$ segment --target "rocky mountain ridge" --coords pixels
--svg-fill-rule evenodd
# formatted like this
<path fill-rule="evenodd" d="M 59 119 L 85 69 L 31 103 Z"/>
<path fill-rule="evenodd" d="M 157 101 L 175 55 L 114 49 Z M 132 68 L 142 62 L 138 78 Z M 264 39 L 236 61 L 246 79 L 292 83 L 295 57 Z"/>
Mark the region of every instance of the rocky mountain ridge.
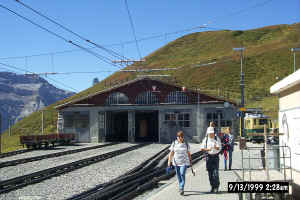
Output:
<path fill-rule="evenodd" d="M 34 75 L 21 75 L 10 72 L 0 72 L 0 111 L 2 118 L 1 120 L 2 124 L 0 133 L 5 130 L 10 126 L 19 120 L 40 109 L 51 104 L 68 97 L 74 95 L 75 93 L 59 89 L 49 83 L 44 79 L 38 76 Z"/>

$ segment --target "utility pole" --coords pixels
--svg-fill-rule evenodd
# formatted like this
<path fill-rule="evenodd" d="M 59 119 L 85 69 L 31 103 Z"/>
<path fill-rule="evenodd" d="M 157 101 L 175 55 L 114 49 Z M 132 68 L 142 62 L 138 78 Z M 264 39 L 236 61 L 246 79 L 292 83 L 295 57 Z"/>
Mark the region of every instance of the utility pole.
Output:
<path fill-rule="evenodd" d="M 241 66 L 240 79 L 241 98 L 241 103 L 240 107 L 241 115 L 241 139 L 244 140 L 244 135 L 245 137 L 244 130 L 244 110 L 245 112 L 244 103 L 244 81 L 243 64 L 243 52 L 245 48 L 243 47 L 239 48 L 233 48 L 234 51 L 239 51 L 241 52 L 240 57 Z"/>
<path fill-rule="evenodd" d="M 0 154 L 2 151 L 1 152 L 2 144 L 1 146 L 2 142 L 2 140 L 1 142 L 2 136 L 2 116 L 0 111 Z"/>
<path fill-rule="evenodd" d="M 44 110 L 42 108 L 41 112 L 42 110 L 42 135 L 44 132 Z"/>
<path fill-rule="evenodd" d="M 267 139 L 267 126 L 268 125 L 264 124 L 264 141 L 265 139 L 264 144 L 265 150 L 264 155 L 265 153 L 265 159 L 264 157 L 265 161 L 265 171 L 267 179 L 268 182 L 270 180 L 269 169 L 268 158 L 268 154 Z"/>
<path fill-rule="evenodd" d="M 293 51 L 294 61 L 294 73 L 296 70 L 296 52 L 299 51 L 300 51 L 300 48 L 291 48 L 292 53 Z"/>
<path fill-rule="evenodd" d="M 11 136 L 11 121 L 9 117 L 8 118 L 9 133 L 9 136 Z"/>

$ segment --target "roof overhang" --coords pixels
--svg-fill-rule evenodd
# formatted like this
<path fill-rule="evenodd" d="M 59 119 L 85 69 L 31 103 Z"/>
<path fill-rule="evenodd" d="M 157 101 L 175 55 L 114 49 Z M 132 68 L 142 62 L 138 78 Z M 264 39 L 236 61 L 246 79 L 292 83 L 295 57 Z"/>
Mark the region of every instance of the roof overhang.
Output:
<path fill-rule="evenodd" d="M 100 91 L 77 98 L 65 103 L 55 106 L 54 108 L 59 110 L 69 106 L 89 107 L 92 107 L 97 105 L 86 103 L 80 103 L 80 101 L 87 99 L 92 98 L 97 95 L 103 94 L 104 93 L 109 92 L 120 87 L 135 83 L 136 82 L 146 80 L 150 80 L 160 82 L 163 84 L 178 88 L 179 89 L 181 89 L 181 86 L 176 85 L 172 85 L 169 83 L 164 82 L 159 80 L 152 79 L 148 77 L 140 77 L 142 78 L 137 78 L 133 80 L 131 80 L 122 84 L 114 86 L 110 88 L 104 89 Z M 214 99 L 215 100 L 205 101 L 198 102 L 202 104 L 204 103 L 208 104 L 217 103 L 221 103 L 228 102 L 233 105 L 236 106 L 236 103 L 220 98 L 215 97 L 205 94 L 204 95 L 210 98 Z M 190 89 L 186 89 L 187 92 L 196 93 L 194 94 L 199 94 L 199 91 Z M 159 103 L 162 105 L 165 103 Z M 173 105 L 175 104 L 171 104 L 169 105 Z"/>
<path fill-rule="evenodd" d="M 277 94 L 294 86 L 298 84 L 300 84 L 300 69 L 297 70 L 297 71 L 288 76 L 282 80 L 278 82 L 272 86 L 271 85 L 270 92 L 272 94 Z"/>

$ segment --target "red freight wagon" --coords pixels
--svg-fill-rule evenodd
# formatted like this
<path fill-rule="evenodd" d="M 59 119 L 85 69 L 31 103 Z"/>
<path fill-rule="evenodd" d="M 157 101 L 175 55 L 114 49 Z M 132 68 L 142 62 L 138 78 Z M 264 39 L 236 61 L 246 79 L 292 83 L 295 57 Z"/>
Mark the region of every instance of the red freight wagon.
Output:
<path fill-rule="evenodd" d="M 48 147 L 51 143 L 53 147 L 56 144 L 68 144 L 75 141 L 75 134 L 68 134 L 62 133 L 58 134 L 54 133 L 56 134 L 38 135 L 36 135 L 20 136 L 20 141 L 21 145 L 25 146 L 28 148 L 41 148 L 42 146 L 47 147 Z"/>

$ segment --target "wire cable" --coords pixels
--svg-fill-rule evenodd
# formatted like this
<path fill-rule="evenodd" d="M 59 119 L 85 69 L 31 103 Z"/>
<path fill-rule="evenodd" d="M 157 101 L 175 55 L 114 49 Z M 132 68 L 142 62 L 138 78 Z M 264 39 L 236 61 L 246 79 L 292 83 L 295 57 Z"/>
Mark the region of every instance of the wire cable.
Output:
<path fill-rule="evenodd" d="M 63 25 L 59 23 L 47 16 L 36 10 L 24 3 L 19 0 L 14 0 L 23 6 L 24 7 L 31 10 L 32 11 L 42 17 L 50 21 L 68 32 L 73 34 L 74 35 L 75 35 L 82 40 L 83 40 L 94 45 L 95 46 L 103 50 L 120 59 L 125 59 L 129 60 L 130 59 L 123 56 L 112 50 L 106 48 L 100 45 L 89 40 L 75 32 Z"/>
<path fill-rule="evenodd" d="M 205 25 L 201 26 L 197 26 L 186 29 L 179 30 L 172 32 L 164 33 L 152 36 L 140 38 L 141 39 L 137 39 L 138 42 L 146 41 L 148 40 L 155 39 L 168 36 L 169 35 L 179 34 L 182 33 L 192 31 L 198 29 L 204 28 L 216 30 L 225 30 L 222 28 L 218 28 Z M 37 54 L 36 54 L 24 56 L 6 57 L 0 58 L 1 59 L 22 59 L 26 57 L 31 58 L 29 57 L 47 56 L 51 54 L 55 55 L 58 54 L 71 53 L 76 51 L 80 51 L 82 49 L 73 49 L 71 50 L 64 50 L 60 51 Z M 274 0 L 268 0 L 263 2 L 254 5 L 226 15 L 216 17 L 216 18 L 210 21 L 214 21 L 219 18 L 224 18 L 229 17 L 240 14 L 250 9 L 260 7 L 258 6 L 263 6 L 272 1 Z M 137 43 L 136 42 L 136 40 L 129 40 L 131 41 L 127 41 L 119 43 L 115 43 L 107 45 L 104 45 L 109 47 L 112 46 L 123 46 L 127 44 Z M 92 47 L 88 49 L 92 49 L 96 47 Z"/>
<path fill-rule="evenodd" d="M 205 28 L 209 29 L 222 30 L 224 29 L 220 29 L 211 27 L 201 26 L 196 26 L 198 27 L 193 27 L 188 29 L 184 29 L 173 32 L 164 33 L 152 36 L 141 38 L 137 40 L 138 42 L 150 40 L 159 38 L 171 35 L 178 34 L 185 32 L 193 31 L 193 30 Z M 0 58 L 1 59 L 23 59 L 27 57 L 29 58 L 34 57 L 45 56 L 61 54 L 70 53 L 82 50 L 80 49 L 74 49 L 70 50 L 65 50 L 53 52 L 43 53 L 39 54 L 35 54 L 23 56 L 6 57 Z M 123 45 L 135 43 L 135 40 L 129 40 L 131 41 L 127 41 L 119 43 L 115 43 L 107 45 L 104 46 L 125 46 Z M 92 47 L 90 48 L 86 48 L 89 49 L 93 49 L 96 47 Z"/>
<path fill-rule="evenodd" d="M 133 22 L 129 9 L 128 5 L 127 0 L 125 0 L 125 6 L 127 10 L 128 15 L 131 26 L 135 41 L 136 46 L 140 59 L 142 58 L 141 53 L 139 48 L 137 39 L 134 26 Z"/>
<path fill-rule="evenodd" d="M 65 38 L 46 28 L 34 22 L 26 17 L 25 17 L 10 9 L 0 4 L 0 7 L 6 10 L 7 10 L 12 13 L 36 26 L 45 31 L 61 39 L 66 42 L 71 44 L 95 56 L 101 60 L 106 63 L 114 66 L 120 68 L 120 67 L 113 63 L 110 59 L 100 55 L 82 46 L 77 44 L 70 40 L 68 40 Z"/>
<path fill-rule="evenodd" d="M 21 71 L 22 71 L 26 73 L 31 73 L 29 74 L 35 75 L 40 77 L 37 73 L 29 71 L 30 70 L 27 70 L 11 65 L 3 63 L 0 62 L 0 65 L 2 65 L 6 67 Z M 73 90 L 74 91 L 79 92 L 78 90 L 61 82 L 48 77 L 44 77 L 47 79 L 49 79 L 60 84 L 65 86 L 66 87 Z"/>

